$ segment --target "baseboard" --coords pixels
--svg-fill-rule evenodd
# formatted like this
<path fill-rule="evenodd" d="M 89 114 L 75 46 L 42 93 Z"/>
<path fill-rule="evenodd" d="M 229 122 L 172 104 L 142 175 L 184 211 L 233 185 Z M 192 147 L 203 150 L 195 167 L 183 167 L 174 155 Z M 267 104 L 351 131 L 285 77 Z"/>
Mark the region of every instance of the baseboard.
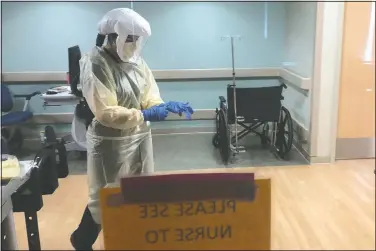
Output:
<path fill-rule="evenodd" d="M 215 126 L 209 127 L 211 126 L 206 126 L 208 127 L 193 127 L 171 128 L 156 128 L 151 130 L 153 136 L 154 135 L 162 135 L 181 134 L 187 134 L 208 133 L 215 133 Z M 34 132 L 33 136 L 25 139 L 24 140 L 23 148 L 26 149 L 30 150 L 35 149 L 35 146 L 41 144 L 41 142 L 40 138 L 35 135 L 39 134 L 35 133 Z M 55 131 L 57 139 L 61 140 L 60 139 L 70 133 L 68 132 L 63 132 Z"/>
<path fill-rule="evenodd" d="M 32 119 L 27 122 L 27 124 L 71 124 L 73 120 L 73 113 L 43 113 L 39 114 L 34 114 Z"/>
<path fill-rule="evenodd" d="M 213 126 L 209 125 L 205 122 L 203 126 L 186 126 L 182 124 L 177 127 L 170 126 L 163 128 L 152 128 L 152 134 L 155 135 L 187 134 L 206 133 L 214 133 L 216 129 L 213 122 Z M 307 149 L 308 130 L 299 122 L 293 119 L 294 137 L 293 144 L 304 157 L 308 160 L 312 159 L 311 158 Z M 32 122 L 38 124 L 50 124 L 54 127 L 54 124 L 72 124 L 73 115 L 72 113 L 54 114 L 49 114 L 36 114 L 34 117 Z M 28 128 L 29 134 L 29 138 L 25 139 L 25 148 L 35 148 L 35 144 L 40 144 L 39 131 L 32 128 Z M 205 110 L 197 110 L 193 116 L 193 119 L 200 120 L 215 120 L 215 110 L 211 109 L 207 109 Z M 69 131 L 63 131 L 55 130 L 58 139 L 70 133 Z M 171 116 L 170 120 L 183 120 L 185 119 L 178 116 Z"/>
<path fill-rule="evenodd" d="M 375 138 L 338 138 L 336 141 L 336 159 L 340 160 L 341 159 L 352 159 L 371 158 L 375 158 Z"/>
<path fill-rule="evenodd" d="M 327 164 L 331 162 L 331 160 L 330 156 L 319 156 L 321 157 L 316 156 L 312 156 L 308 159 L 311 164 Z"/>
<path fill-rule="evenodd" d="M 29 123 L 36 124 L 71 124 L 73 119 L 73 113 L 48 113 L 44 114 L 35 114 L 33 118 Z M 301 122 L 293 118 L 294 139 L 296 147 L 305 155 L 310 156 L 307 152 L 308 135 L 309 135 L 308 129 L 303 126 Z M 198 109 L 192 116 L 192 120 L 215 120 L 215 109 Z M 163 133 L 186 133 L 193 132 L 190 130 L 196 130 L 195 127 L 183 127 L 175 128 L 163 129 Z M 166 119 L 169 121 L 182 121 L 182 122 L 186 120 L 184 116 L 182 117 L 172 114 Z M 157 130 L 162 130 L 161 128 Z M 213 128 L 209 130 L 214 130 Z"/>
<path fill-rule="evenodd" d="M 73 113 L 45 113 L 41 114 L 34 114 L 33 118 L 27 124 L 71 124 L 73 120 Z M 307 129 L 303 126 L 301 122 L 293 118 L 293 127 L 295 132 L 297 136 L 297 140 L 303 144 L 307 143 L 309 134 Z M 192 116 L 191 120 L 215 120 L 215 109 L 197 109 Z M 181 117 L 175 114 L 171 114 L 167 117 L 167 121 L 186 121 L 185 115 Z"/>
<path fill-rule="evenodd" d="M 44 113 L 40 114 L 34 114 L 33 118 L 27 123 L 31 124 L 71 124 L 73 120 L 73 113 Z M 215 110 L 213 109 L 197 109 L 199 110 L 195 110 L 194 114 L 192 116 L 192 120 L 211 120 L 215 119 Z M 180 117 L 179 115 L 174 114 L 170 114 L 167 118 L 168 121 L 175 121 L 186 120 L 185 116 Z"/>
<path fill-rule="evenodd" d="M 303 145 L 308 143 L 309 136 L 309 132 L 307 128 L 298 120 L 293 117 L 292 119 L 293 123 L 293 127 L 296 137 L 295 137 L 298 142 Z"/>
<path fill-rule="evenodd" d="M 307 148 L 307 144 L 303 144 L 295 138 L 293 140 L 293 144 L 296 148 L 303 156 L 306 160 L 310 161 L 311 156 L 310 156 Z"/>
<path fill-rule="evenodd" d="M 310 155 L 308 151 L 308 140 L 309 134 L 308 129 L 305 128 L 302 123 L 297 120 L 293 118 L 293 122 L 294 136 L 293 143 L 294 145 L 303 156 L 308 160 L 310 159 Z"/>
<path fill-rule="evenodd" d="M 206 133 L 215 133 L 215 126 L 209 127 L 210 126 L 206 127 L 189 127 L 173 128 L 153 129 L 151 130 L 153 135 L 160 135 L 179 134 L 187 134 Z"/>

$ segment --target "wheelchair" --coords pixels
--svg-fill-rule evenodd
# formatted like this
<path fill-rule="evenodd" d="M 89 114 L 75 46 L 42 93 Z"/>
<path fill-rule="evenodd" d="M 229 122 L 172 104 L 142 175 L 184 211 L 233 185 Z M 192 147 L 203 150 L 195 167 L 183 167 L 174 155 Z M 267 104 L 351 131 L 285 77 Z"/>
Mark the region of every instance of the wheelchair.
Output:
<path fill-rule="evenodd" d="M 265 148 L 271 148 L 274 153 L 281 159 L 286 159 L 292 147 L 293 141 L 293 125 L 292 118 L 288 109 L 283 106 L 281 101 L 283 100 L 282 92 L 287 86 L 279 79 L 280 85 L 271 87 L 253 88 L 239 88 L 233 84 L 227 86 L 227 102 L 224 96 L 219 96 L 219 108 L 216 108 L 216 132 L 212 139 L 213 146 L 219 149 L 222 160 L 224 164 L 228 164 L 230 158 L 241 152 L 245 152 L 245 148 L 238 145 L 238 141 L 251 133 L 259 136 L 261 145 Z M 239 133 L 238 129 L 239 125 L 242 129 Z"/>

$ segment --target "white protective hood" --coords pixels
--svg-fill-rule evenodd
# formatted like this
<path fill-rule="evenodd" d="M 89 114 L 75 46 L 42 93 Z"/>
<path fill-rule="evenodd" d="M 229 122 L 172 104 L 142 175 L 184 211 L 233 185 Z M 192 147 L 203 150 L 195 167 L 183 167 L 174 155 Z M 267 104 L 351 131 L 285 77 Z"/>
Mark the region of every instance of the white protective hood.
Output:
<path fill-rule="evenodd" d="M 133 10 L 128 8 L 118 8 L 110 11 L 104 15 L 104 16 L 98 24 L 98 30 L 99 34 L 104 35 L 115 33 L 118 35 L 116 42 L 117 49 L 117 53 L 122 61 L 136 63 L 141 53 L 142 49 L 146 42 L 147 38 L 151 36 L 151 30 L 150 25 L 146 19 Z M 139 37 L 137 41 L 133 44 L 126 42 L 126 38 L 130 35 Z M 124 53 L 125 51 L 129 52 L 129 48 L 125 48 L 128 46 L 132 46 L 133 52 L 131 56 L 129 53 Z"/>

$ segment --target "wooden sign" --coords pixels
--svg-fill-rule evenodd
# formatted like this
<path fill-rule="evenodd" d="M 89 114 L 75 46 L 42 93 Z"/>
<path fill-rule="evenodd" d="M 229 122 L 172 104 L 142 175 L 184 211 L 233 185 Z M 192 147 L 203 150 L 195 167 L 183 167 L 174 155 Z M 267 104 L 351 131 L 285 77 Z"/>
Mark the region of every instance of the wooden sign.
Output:
<path fill-rule="evenodd" d="M 106 188 L 101 191 L 101 200 L 102 222 L 105 249 L 112 250 L 270 250 L 271 239 L 271 185 L 269 179 L 262 179 L 254 180 L 254 175 L 247 173 L 216 173 L 214 174 L 187 174 L 147 176 L 124 178 L 119 188 Z"/>

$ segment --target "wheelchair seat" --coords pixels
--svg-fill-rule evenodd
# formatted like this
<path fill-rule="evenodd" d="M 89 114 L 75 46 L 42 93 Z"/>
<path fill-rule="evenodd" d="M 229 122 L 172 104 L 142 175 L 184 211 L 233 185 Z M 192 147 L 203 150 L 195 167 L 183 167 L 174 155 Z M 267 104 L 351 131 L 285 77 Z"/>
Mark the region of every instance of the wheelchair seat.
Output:
<path fill-rule="evenodd" d="M 33 117 L 33 113 L 29 111 L 24 111 L 26 112 L 20 111 L 16 111 L 14 112 L 8 113 L 2 116 L 2 126 L 10 126 L 18 124 L 25 122 Z"/>
<path fill-rule="evenodd" d="M 12 95 L 9 89 L 6 85 L 2 84 L 1 85 L 1 111 L 4 112 L 10 112 L 13 108 L 13 100 Z"/>

